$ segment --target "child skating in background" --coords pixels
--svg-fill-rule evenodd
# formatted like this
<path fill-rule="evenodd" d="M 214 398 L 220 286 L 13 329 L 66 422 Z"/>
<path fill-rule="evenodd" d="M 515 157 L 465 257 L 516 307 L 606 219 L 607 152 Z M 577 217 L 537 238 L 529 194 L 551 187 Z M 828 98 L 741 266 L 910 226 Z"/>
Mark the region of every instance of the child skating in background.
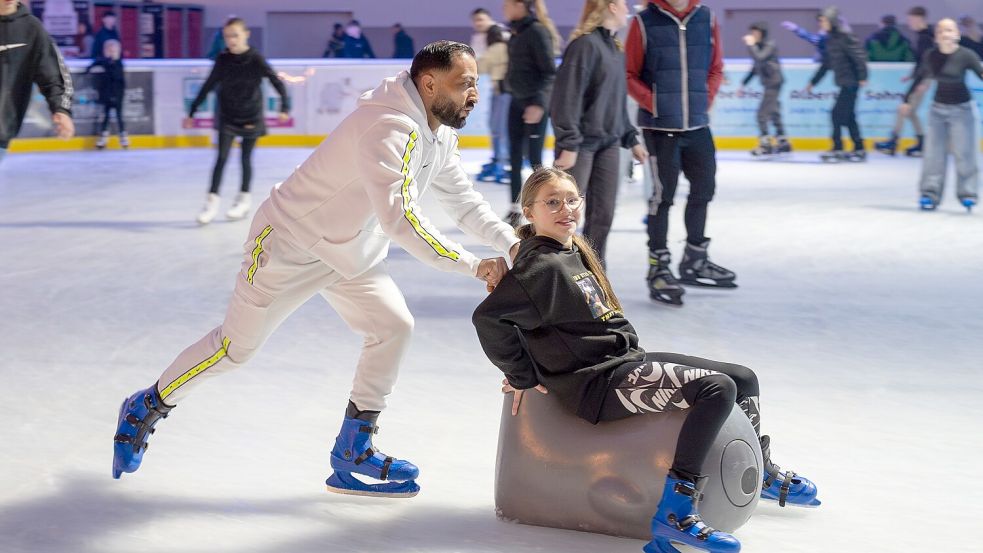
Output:
<path fill-rule="evenodd" d="M 115 112 L 119 135 L 119 142 L 121 147 L 128 148 L 129 141 L 125 126 L 122 112 L 125 89 L 125 79 L 124 68 L 121 56 L 122 52 L 121 43 L 113 38 L 104 42 L 102 55 L 95 59 L 91 65 L 86 69 L 85 73 L 95 73 L 96 87 L 99 99 L 99 104 L 103 106 L 103 116 L 96 145 L 97 149 L 104 149 L 107 145 L 109 134 L 109 124 L 111 111 Z"/>
<path fill-rule="evenodd" d="M 763 21 L 752 24 L 743 39 L 754 62 L 751 70 L 742 82 L 742 86 L 747 86 L 754 77 L 758 77 L 764 90 L 763 96 L 757 114 L 757 120 L 760 132 L 759 144 L 751 153 L 755 156 L 767 156 L 791 152 L 791 147 L 785 134 L 779 97 L 784 80 L 777 48 L 774 40 L 768 38 L 768 23 Z M 774 127 L 775 133 L 773 137 L 769 132 L 769 121 Z"/>
<path fill-rule="evenodd" d="M 513 393 L 513 414 L 517 413 L 523 391 L 533 388 L 555 396 L 564 407 L 592 424 L 635 416 L 654 416 L 672 410 L 689 410 L 678 438 L 673 461 L 665 482 L 662 498 L 652 522 L 653 540 L 644 548 L 647 553 L 679 553 L 675 544 L 685 544 L 712 553 L 739 552 L 740 544 L 734 536 L 708 527 L 699 516 L 699 497 L 708 477 L 700 474 L 707 452 L 736 402 L 749 418 L 760 440 L 764 463 L 761 498 L 792 506 L 819 507 L 816 486 L 809 480 L 771 463 L 769 438 L 760 434 L 759 387 L 756 374 L 746 367 L 672 353 L 648 353 L 641 348 L 634 328 L 628 321 L 595 252 L 583 238 L 576 235 L 584 201 L 571 175 L 546 167 L 535 171 L 523 187 L 520 199 L 524 217 L 530 222 L 516 230 L 521 241 L 512 267 L 472 316 L 482 348 L 492 362 L 507 375 L 502 392 Z"/>
<path fill-rule="evenodd" d="M 284 85 L 262 55 L 248 45 L 250 33 L 244 21 L 239 18 L 230 18 L 223 27 L 223 35 L 227 48 L 217 58 L 211 72 L 190 107 L 189 114 L 184 123 L 184 128 L 192 128 L 194 114 L 210 91 L 217 88 L 217 104 L 215 108 L 215 128 L 218 132 L 218 154 L 212 176 L 211 185 L 204 209 L 197 217 L 198 224 L 209 224 L 218 212 L 220 200 L 218 195 L 224 169 L 233 142 L 236 136 L 241 138 L 242 184 L 233 206 L 225 214 L 231 220 L 241 219 L 247 215 L 251 207 L 250 187 L 252 172 L 251 156 L 258 138 L 266 134 L 263 103 L 262 80 L 267 77 L 281 97 L 280 120 L 285 121 L 289 119 L 290 102 Z"/>
<path fill-rule="evenodd" d="M 977 204 L 979 180 L 978 160 L 980 119 L 975 103 L 965 82 L 965 74 L 971 71 L 983 80 L 983 66 L 980 59 L 972 50 L 959 45 L 960 35 L 956 21 L 944 18 L 935 25 L 936 47 L 926 52 L 914 81 L 900 109 L 906 114 L 915 109 L 910 100 L 929 86 L 928 80 L 935 79 L 937 86 L 929 114 L 920 185 L 920 207 L 924 210 L 935 210 L 941 201 L 947 169 L 947 161 L 950 151 L 955 159 L 957 179 L 957 198 L 968 211 Z"/>

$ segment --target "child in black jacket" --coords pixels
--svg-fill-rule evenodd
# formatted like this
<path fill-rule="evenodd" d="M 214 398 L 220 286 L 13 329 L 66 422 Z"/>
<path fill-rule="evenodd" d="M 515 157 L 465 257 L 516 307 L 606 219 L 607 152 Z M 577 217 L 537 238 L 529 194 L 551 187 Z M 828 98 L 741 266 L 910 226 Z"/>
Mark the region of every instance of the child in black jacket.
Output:
<path fill-rule="evenodd" d="M 583 239 L 575 234 L 584 200 L 571 176 L 550 167 L 535 171 L 522 189 L 521 202 L 524 216 L 531 222 L 516 231 L 522 240 L 512 269 L 475 311 L 473 319 L 482 348 L 491 361 L 507 375 L 502 392 L 514 393 L 513 414 L 517 412 L 523 390 L 535 388 L 540 392 L 555 394 L 565 407 L 591 423 L 689 408 L 689 414 L 680 432 L 674 459 L 659 508 L 653 520 L 654 541 L 673 540 L 716 552 L 739 550 L 735 537 L 704 527 L 691 500 L 701 486 L 701 467 L 713 441 L 736 402 L 747 415 L 760 438 L 766 467 L 761 497 L 797 506 L 819 506 L 815 484 L 771 463 L 768 436 L 760 436 L 757 376 L 747 367 L 670 353 L 646 353 L 638 344 L 637 334 L 626 318 L 595 253 Z M 671 520 L 681 521 L 690 515 L 692 524 L 674 525 Z"/>
<path fill-rule="evenodd" d="M 750 153 L 757 157 L 791 152 L 791 147 L 785 134 L 779 97 L 784 80 L 775 40 L 768 38 L 768 22 L 761 21 L 752 24 L 743 39 L 754 62 L 752 68 L 742 82 L 742 86 L 747 86 L 754 77 L 758 77 L 764 90 L 757 114 L 757 120 L 760 132 L 759 145 Z M 769 133 L 769 121 L 774 126 L 775 134 L 773 138 Z"/>
<path fill-rule="evenodd" d="M 218 88 L 214 127 L 219 131 L 218 155 L 212 176 L 211 185 L 204 209 L 197 217 L 198 223 L 203 225 L 211 222 L 217 213 L 220 200 L 218 195 L 225 164 L 235 137 L 241 137 L 242 177 L 241 189 L 234 204 L 226 213 L 227 219 L 236 220 L 244 218 L 251 208 L 250 188 L 252 171 L 251 156 L 258 138 L 266 134 L 263 103 L 262 80 L 267 78 L 281 97 L 280 121 L 288 121 L 290 105 L 285 86 L 261 54 L 249 47 L 248 40 L 250 33 L 244 21 L 239 18 L 232 18 L 225 23 L 223 34 L 227 48 L 218 56 L 211 72 L 190 107 L 189 114 L 184 123 L 185 128 L 193 128 L 193 115 L 212 89 Z"/>
<path fill-rule="evenodd" d="M 102 55 L 98 58 L 86 69 L 85 73 L 92 73 L 94 68 L 101 68 L 96 74 L 96 86 L 100 103 L 104 110 L 103 117 L 100 127 L 100 133 L 96 143 L 98 150 L 106 147 L 109 135 L 109 121 L 111 111 L 115 111 L 118 126 L 120 147 L 126 148 L 130 145 L 125 127 L 122 111 L 125 88 L 125 76 L 123 64 L 121 57 L 122 50 L 120 41 L 111 39 L 104 42 Z"/>

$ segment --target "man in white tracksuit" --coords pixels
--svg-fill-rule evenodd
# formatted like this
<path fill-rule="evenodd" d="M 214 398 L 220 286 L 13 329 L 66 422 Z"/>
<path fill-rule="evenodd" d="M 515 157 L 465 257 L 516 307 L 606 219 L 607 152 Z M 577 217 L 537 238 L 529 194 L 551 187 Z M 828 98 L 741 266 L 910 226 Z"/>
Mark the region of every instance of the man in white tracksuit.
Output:
<path fill-rule="evenodd" d="M 518 241 L 511 227 L 500 220 L 474 188 L 461 164 L 457 132 L 477 100 L 477 67 L 470 46 L 441 40 L 426 47 L 415 57 L 410 73 L 402 72 L 361 97 L 358 106 L 287 180 L 277 185 L 255 215 L 244 249 L 244 258 L 224 322 L 178 356 L 153 387 L 137 392 L 122 404 L 114 449 L 114 477 L 138 469 L 153 425 L 204 379 L 237 367 L 252 357 L 281 322 L 314 294 L 320 293 L 354 331 L 365 337 L 344 422 L 330 458 L 335 472 L 326 483 L 333 492 L 401 497 L 415 495 L 418 469 L 409 462 L 388 457 L 372 449 L 371 437 L 376 431 L 375 421 L 393 387 L 413 328 L 413 318 L 383 263 L 392 240 L 420 260 L 436 268 L 479 278 L 493 287 L 508 269 L 503 258 L 481 260 L 441 234 L 422 213 L 417 199 L 429 188 L 463 231 L 508 256 Z M 352 471 L 390 482 L 368 485 L 350 476 Z"/>

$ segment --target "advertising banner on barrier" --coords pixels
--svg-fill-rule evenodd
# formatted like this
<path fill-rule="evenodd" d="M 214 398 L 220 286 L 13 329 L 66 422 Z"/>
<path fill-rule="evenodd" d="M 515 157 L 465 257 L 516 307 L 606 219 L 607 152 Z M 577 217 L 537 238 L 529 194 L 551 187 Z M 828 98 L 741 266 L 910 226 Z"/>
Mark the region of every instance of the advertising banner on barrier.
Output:
<path fill-rule="evenodd" d="M 825 137 L 831 133 L 830 113 L 838 93 L 831 71 L 809 94 L 803 91 L 818 68 L 816 64 L 786 65 L 783 69 L 785 81 L 780 98 L 787 135 L 791 137 Z M 870 63 L 868 84 L 860 89 L 857 106 L 857 116 L 864 138 L 888 137 L 895 123 L 897 108 L 902 102 L 910 84 L 901 80 L 911 73 L 912 65 L 907 63 Z M 726 137 L 752 137 L 758 135 L 756 114 L 763 90 L 755 77 L 746 88 L 740 85 L 749 70 L 751 64 L 731 62 L 725 66 L 725 81 L 716 98 L 711 125 L 715 136 Z M 983 83 L 971 76 L 970 88 L 978 104 L 983 106 Z M 927 114 L 932 92 L 930 91 L 918 112 L 924 118 Z"/>
<path fill-rule="evenodd" d="M 123 104 L 123 118 L 129 135 L 146 135 L 155 133 L 154 116 L 155 108 L 154 71 L 126 71 L 126 85 Z M 98 104 L 98 95 L 96 83 L 97 75 L 73 72 L 72 76 L 75 89 L 72 111 L 77 136 L 93 136 L 99 134 L 99 124 L 102 119 L 104 110 L 102 104 Z M 36 87 L 22 128 L 18 136 L 22 138 L 51 136 L 51 115 L 46 102 Z M 115 116 L 112 117 L 110 129 L 116 133 Z"/>

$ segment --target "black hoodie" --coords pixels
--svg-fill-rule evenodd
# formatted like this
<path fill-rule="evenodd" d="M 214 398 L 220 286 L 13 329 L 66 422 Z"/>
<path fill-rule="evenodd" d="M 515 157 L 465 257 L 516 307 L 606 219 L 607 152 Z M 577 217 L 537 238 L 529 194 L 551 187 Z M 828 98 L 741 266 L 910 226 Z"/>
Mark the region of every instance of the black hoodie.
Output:
<path fill-rule="evenodd" d="M 491 361 L 504 372 L 511 385 L 517 389 L 528 389 L 542 383 L 567 409 L 595 424 L 610 382 L 616 381 L 645 358 L 635 331 L 622 314 L 607 307 L 606 297 L 593 273 L 586 268 L 577 248 L 568 249 L 552 238 L 536 236 L 522 241 L 513 267 L 494 290 L 475 310 L 473 320 L 482 348 Z"/>
<path fill-rule="evenodd" d="M 552 36 L 547 28 L 532 15 L 511 23 L 512 34 L 508 45 L 509 61 L 506 78 L 507 87 L 514 98 L 530 105 L 539 105 L 549 112 L 549 101 L 556 70 L 554 59 L 554 46 Z"/>
<path fill-rule="evenodd" d="M 60 112 L 70 115 L 73 89 L 71 77 L 55 45 L 39 20 L 32 15 L 24 4 L 19 4 L 16 12 L 8 16 L 0 16 L 0 145 L 4 145 L 18 134 L 30 101 L 32 85 L 36 83 L 45 97 L 52 113 Z"/>
<path fill-rule="evenodd" d="M 193 117 L 198 107 L 205 99 L 210 91 L 217 87 L 218 100 L 215 121 L 216 128 L 226 125 L 237 127 L 253 127 L 258 134 L 265 134 L 265 128 L 262 87 L 262 78 L 268 78 L 281 97 L 281 111 L 289 114 L 290 104 L 286 88 L 263 56 L 251 48 L 242 54 L 234 54 L 226 49 L 218 55 L 211 72 L 190 107 L 189 117 Z"/>

